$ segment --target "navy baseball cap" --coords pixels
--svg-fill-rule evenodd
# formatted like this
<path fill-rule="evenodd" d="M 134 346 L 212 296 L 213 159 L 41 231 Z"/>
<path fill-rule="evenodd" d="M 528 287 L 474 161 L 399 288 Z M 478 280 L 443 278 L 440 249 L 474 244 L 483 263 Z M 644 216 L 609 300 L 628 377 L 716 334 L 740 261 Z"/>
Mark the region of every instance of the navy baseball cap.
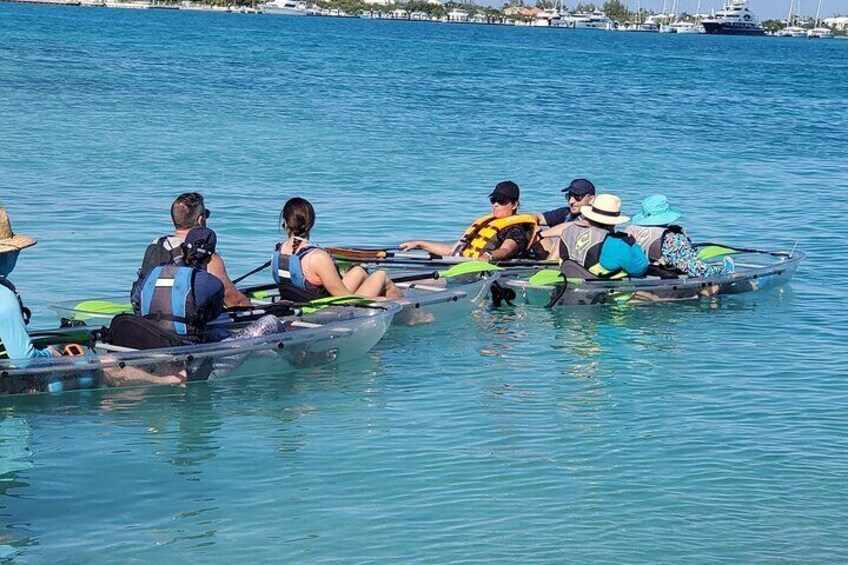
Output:
<path fill-rule="evenodd" d="M 515 201 L 519 200 L 520 190 L 518 185 L 514 182 L 510 180 L 499 182 L 489 196 L 490 200 L 492 198 L 498 197 Z"/>
<path fill-rule="evenodd" d="M 205 255 L 211 255 L 215 253 L 217 242 L 217 234 L 212 230 L 205 227 L 195 227 L 188 232 L 185 239 L 185 245 L 190 249 Z"/>
<path fill-rule="evenodd" d="M 562 189 L 562 192 L 577 195 L 575 196 L 595 195 L 596 190 L 594 184 L 586 179 L 579 178 L 572 180 L 568 187 Z"/>

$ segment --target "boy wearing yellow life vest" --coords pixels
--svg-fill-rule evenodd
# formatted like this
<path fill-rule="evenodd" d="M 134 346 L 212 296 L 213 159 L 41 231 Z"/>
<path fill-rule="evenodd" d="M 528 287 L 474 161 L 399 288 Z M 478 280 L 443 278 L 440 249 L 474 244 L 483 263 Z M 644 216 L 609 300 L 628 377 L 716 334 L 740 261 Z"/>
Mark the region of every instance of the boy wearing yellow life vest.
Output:
<path fill-rule="evenodd" d="M 497 261 L 526 257 L 530 252 L 535 243 L 537 225 L 535 217 L 529 214 L 516 214 L 519 207 L 520 189 L 515 182 L 508 180 L 497 184 L 489 197 L 492 207 L 492 213 L 478 219 L 468 228 L 459 241 L 453 244 L 415 240 L 402 243 L 399 247 L 403 251 L 422 249 L 432 254 L 442 256 L 457 256 Z"/>

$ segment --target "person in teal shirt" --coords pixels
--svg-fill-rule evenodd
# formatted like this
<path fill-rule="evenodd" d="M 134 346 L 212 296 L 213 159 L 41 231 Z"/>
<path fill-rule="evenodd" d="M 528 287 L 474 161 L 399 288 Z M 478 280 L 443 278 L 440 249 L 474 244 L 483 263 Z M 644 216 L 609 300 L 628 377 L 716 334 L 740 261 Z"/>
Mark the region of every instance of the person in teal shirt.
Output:
<path fill-rule="evenodd" d="M 559 260 L 573 262 L 587 271 L 589 276 L 596 278 L 604 278 L 641 277 L 646 273 L 649 263 L 645 253 L 634 238 L 626 233 L 615 231 L 615 226 L 628 222 L 630 218 L 621 214 L 621 201 L 618 197 L 608 194 L 601 194 L 596 197 L 591 205 L 581 207 L 582 219 L 568 224 L 562 231 L 559 248 Z"/>
<path fill-rule="evenodd" d="M 7 278 L 15 267 L 20 251 L 36 244 L 35 240 L 27 236 L 14 234 L 6 209 L 0 205 L 0 359 L 24 359 L 61 355 L 52 348 L 35 349 L 25 327 L 29 320 L 29 312 L 24 306 L 14 286 Z"/>

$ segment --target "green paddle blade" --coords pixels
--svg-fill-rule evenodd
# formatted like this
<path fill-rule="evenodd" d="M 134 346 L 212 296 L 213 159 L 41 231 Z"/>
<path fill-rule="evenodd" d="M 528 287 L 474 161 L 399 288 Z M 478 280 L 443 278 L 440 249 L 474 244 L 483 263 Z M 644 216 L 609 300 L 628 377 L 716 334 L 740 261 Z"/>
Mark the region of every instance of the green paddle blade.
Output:
<path fill-rule="evenodd" d="M 469 261 L 456 264 L 445 271 L 440 271 L 439 276 L 443 278 L 447 278 L 471 274 L 499 271 L 504 269 L 503 268 L 483 261 Z"/>
<path fill-rule="evenodd" d="M 74 308 L 74 311 L 82 313 L 94 314 L 115 315 L 123 313 L 132 313 L 132 307 L 130 303 L 126 303 L 103 300 L 87 300 L 78 303 Z"/>
<path fill-rule="evenodd" d="M 265 299 L 270 297 L 276 295 L 276 293 L 273 294 L 269 291 L 255 291 L 247 293 L 247 297 L 251 299 Z"/>
<path fill-rule="evenodd" d="M 539 286 L 551 286 L 563 283 L 563 278 L 562 274 L 559 270 L 549 269 L 539 271 L 530 277 L 528 281 L 530 285 Z"/>
<path fill-rule="evenodd" d="M 358 297 L 359 296 L 331 296 L 310 301 L 310 306 L 306 306 L 302 308 L 302 311 L 307 314 L 316 312 L 328 306 L 353 305 L 364 305 L 374 303 L 374 299 Z"/>
<path fill-rule="evenodd" d="M 699 249 L 698 256 L 701 260 L 707 260 L 729 254 L 738 253 L 739 251 L 733 248 L 720 245 L 708 245 Z"/>

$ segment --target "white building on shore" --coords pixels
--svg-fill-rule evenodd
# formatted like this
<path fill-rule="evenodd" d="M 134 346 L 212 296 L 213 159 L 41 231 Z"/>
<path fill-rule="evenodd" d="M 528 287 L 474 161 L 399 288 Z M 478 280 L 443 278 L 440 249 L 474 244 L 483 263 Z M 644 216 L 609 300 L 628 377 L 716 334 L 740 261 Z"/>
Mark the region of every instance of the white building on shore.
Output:
<path fill-rule="evenodd" d="M 841 16 L 837 17 L 829 18 L 824 19 L 822 23 L 826 26 L 838 31 L 848 31 L 848 16 Z"/>

